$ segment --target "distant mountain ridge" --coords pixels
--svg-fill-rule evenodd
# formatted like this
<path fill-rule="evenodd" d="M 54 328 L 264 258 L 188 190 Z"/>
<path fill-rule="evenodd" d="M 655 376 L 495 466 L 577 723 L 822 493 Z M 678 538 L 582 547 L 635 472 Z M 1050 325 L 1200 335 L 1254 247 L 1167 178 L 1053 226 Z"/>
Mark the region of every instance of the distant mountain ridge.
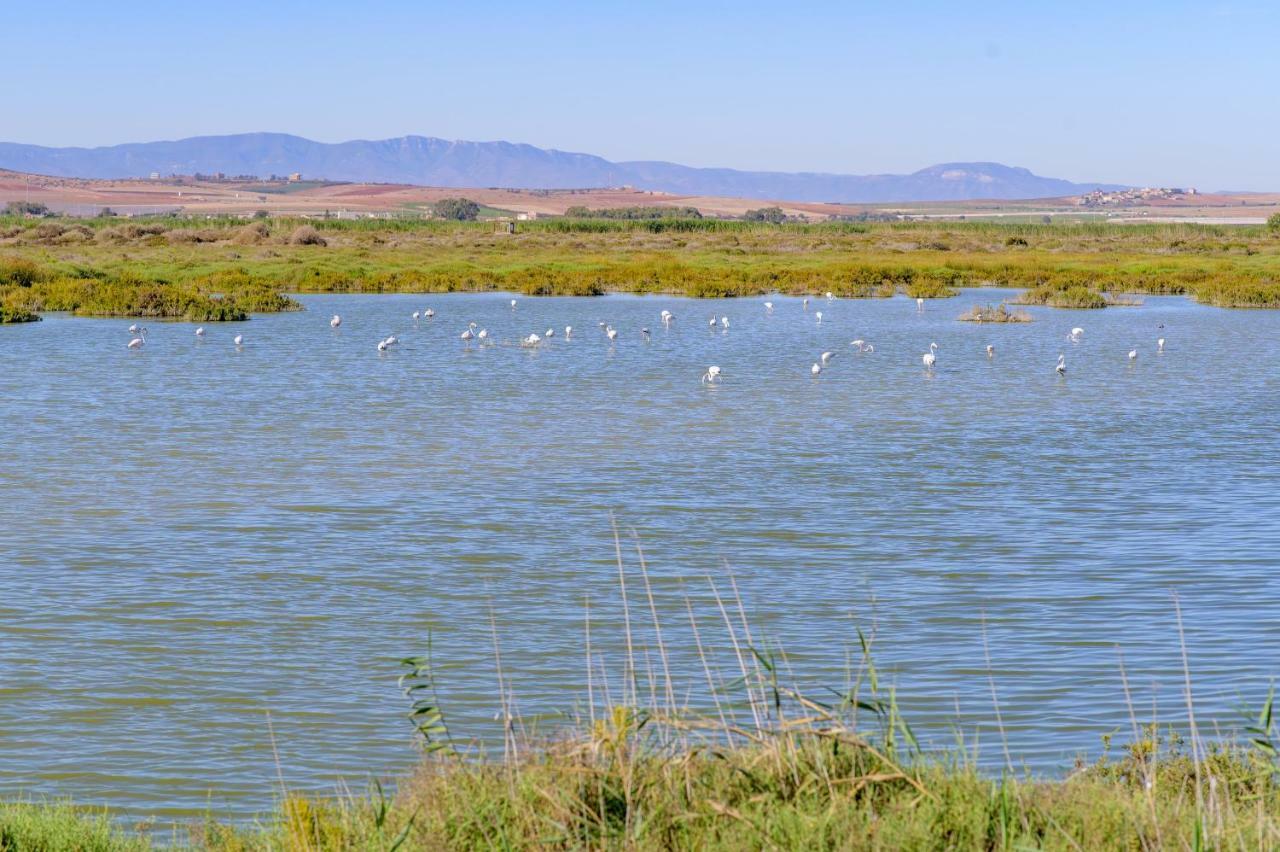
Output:
<path fill-rule="evenodd" d="M 1121 189 L 1120 185 L 1069 181 L 1039 176 L 1026 169 L 987 162 L 938 164 L 907 175 L 858 175 L 745 171 L 723 168 L 697 168 L 659 161 L 612 162 L 597 156 L 506 142 L 451 141 L 432 137 L 408 136 L 384 140 L 323 143 L 288 134 L 250 133 L 87 148 L 59 148 L 0 142 L 0 168 L 55 176 L 109 179 L 176 174 L 211 173 L 267 175 L 300 172 L 309 177 L 355 182 L 400 183 L 444 187 L 485 187 L 561 189 L 631 185 L 637 188 L 683 194 L 817 202 L 899 202 L 1057 197 L 1102 189 Z"/>

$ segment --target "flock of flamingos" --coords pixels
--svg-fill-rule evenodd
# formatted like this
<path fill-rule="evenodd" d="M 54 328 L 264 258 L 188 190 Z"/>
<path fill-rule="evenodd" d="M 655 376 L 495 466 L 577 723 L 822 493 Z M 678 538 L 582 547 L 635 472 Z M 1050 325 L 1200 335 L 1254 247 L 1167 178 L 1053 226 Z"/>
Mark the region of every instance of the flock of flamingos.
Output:
<path fill-rule="evenodd" d="M 460 334 L 460 339 L 467 342 L 475 340 L 483 344 L 493 342 L 486 328 L 478 328 L 478 323 L 471 322 Z M 145 347 L 147 329 L 134 323 L 128 330 L 132 337 L 126 346 L 133 351 Z M 557 334 L 554 328 L 548 328 L 542 335 L 531 333 L 520 340 L 521 347 L 536 347 Z M 932 342 L 921 358 L 924 368 L 931 371 L 937 362 L 938 343 Z M 810 369 L 812 376 L 818 376 L 835 356 L 834 352 L 824 351 Z M 710 365 L 701 378 L 702 383 L 716 384 L 725 375 L 718 365 Z M 709 328 L 727 329 L 731 326 L 728 316 L 717 316 L 713 314 L 708 321 Z M 386 352 L 400 341 L 396 336 L 392 335 L 378 341 L 376 348 L 378 352 Z M 871 353 L 875 351 L 872 344 L 862 339 L 855 339 L 849 343 L 860 353 Z M 609 342 L 617 340 L 618 331 L 610 324 L 601 321 L 599 325 Z M 434 309 L 428 308 L 424 311 L 414 311 L 411 318 L 416 322 L 422 319 L 431 320 L 436 316 Z M 668 329 L 675 318 L 671 310 L 660 311 L 659 322 Z M 1066 354 L 1059 353 L 1054 370 L 1060 375 L 1066 375 Z M 1084 329 L 1076 326 L 1068 335 L 1068 339 L 1078 343 L 1083 339 Z M 339 328 L 342 323 L 341 315 L 334 314 L 329 321 L 330 328 Z M 235 347 L 243 347 L 245 340 L 243 333 L 233 337 Z M 573 326 L 565 325 L 563 335 L 566 340 L 572 340 Z M 765 312 L 771 315 L 775 309 L 772 301 L 763 301 Z M 925 299 L 916 298 L 916 310 L 921 313 L 924 309 Z M 988 359 L 995 356 L 995 347 L 989 344 L 985 348 Z M 195 329 L 195 336 L 202 339 L 207 335 L 203 326 Z M 1128 351 L 1128 359 L 1133 362 L 1138 356 L 1138 350 L 1134 348 Z M 1165 338 L 1157 339 L 1157 352 L 1164 352 Z M 815 321 L 820 324 L 823 319 L 823 312 L 817 309 L 814 313 Z M 643 326 L 639 331 L 646 340 L 650 338 L 650 330 Z M 802 303 L 803 310 L 808 313 L 810 298 L 803 298 Z M 516 311 L 518 299 L 510 299 L 511 311 Z M 832 292 L 826 292 L 825 297 L 829 303 L 836 298 Z"/>

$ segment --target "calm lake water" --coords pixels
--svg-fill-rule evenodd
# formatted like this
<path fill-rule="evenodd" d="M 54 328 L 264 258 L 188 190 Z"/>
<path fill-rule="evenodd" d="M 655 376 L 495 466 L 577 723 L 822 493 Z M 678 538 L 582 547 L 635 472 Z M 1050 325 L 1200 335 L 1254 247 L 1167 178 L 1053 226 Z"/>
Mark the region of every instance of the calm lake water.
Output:
<path fill-rule="evenodd" d="M 456 734 L 501 740 L 491 620 L 520 712 L 574 711 L 585 703 L 584 597 L 591 597 L 592 645 L 614 677 L 621 669 L 623 634 L 610 514 L 642 540 L 680 695 L 706 698 L 684 604 L 687 595 L 713 657 L 723 660 L 726 638 L 706 577 L 727 588 L 730 565 L 756 632 L 786 649 L 793 678 L 806 688 L 844 687 L 858 627 L 876 632 L 876 659 L 918 731 L 946 746 L 957 726 L 992 762 L 1002 762 L 990 673 L 1015 761 L 1049 773 L 1099 749 L 1100 735 L 1129 727 L 1118 649 L 1142 719 L 1185 715 L 1174 592 L 1182 603 L 1199 721 L 1233 729 L 1280 669 L 1280 425 L 1280 313 L 1219 311 L 1173 297 L 1099 312 L 1035 310 L 1033 324 L 994 326 L 956 322 L 959 312 L 999 291 L 928 303 L 922 314 L 909 299 L 814 302 L 775 297 L 772 317 L 757 299 L 711 302 L 660 297 L 522 298 L 514 312 L 500 295 L 303 297 L 307 311 L 211 327 L 199 343 L 191 325 L 152 323 L 145 350 L 127 351 L 128 322 L 57 317 L 0 332 L 0 796 L 61 794 L 159 816 L 248 815 L 270 807 L 280 771 L 291 788 L 329 790 L 407 771 L 416 757 L 396 682 L 398 658 L 423 652 L 432 634 L 445 708 Z M 458 340 L 472 319 L 500 342 L 485 349 Z M 554 326 L 558 336 L 534 352 L 517 347 L 517 337 Z M 817 380 L 808 371 L 823 349 L 839 354 Z M 711 363 L 725 371 L 717 388 L 698 382 Z M 920 362 L 931 340 L 941 347 L 932 374 Z M 711 312 L 730 315 L 728 332 L 707 330 Z M 381 356 L 374 344 L 393 332 L 403 343 Z M 438 316 L 415 326 L 409 314 L 431 306 Z M 860 356 L 847 344 L 860 336 L 877 347 Z M 663 307 L 678 317 L 669 331 L 657 321 Z M 1067 355 L 1067 377 L 1053 373 L 1059 351 Z M 1087 331 L 1078 345 L 1064 339 L 1075 324 Z M 596 323 L 620 330 L 611 347 Z"/>

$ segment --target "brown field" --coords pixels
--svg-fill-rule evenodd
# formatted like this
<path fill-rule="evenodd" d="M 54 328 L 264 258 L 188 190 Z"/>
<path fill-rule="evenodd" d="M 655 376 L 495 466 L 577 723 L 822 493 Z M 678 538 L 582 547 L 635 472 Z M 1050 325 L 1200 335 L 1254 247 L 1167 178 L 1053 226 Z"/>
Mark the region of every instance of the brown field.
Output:
<path fill-rule="evenodd" d="M 430 204 L 445 197 L 464 196 L 488 207 L 532 216 L 561 215 L 570 207 L 613 208 L 635 206 L 694 206 L 707 216 L 736 217 L 753 208 L 777 205 L 789 215 L 817 221 L 836 216 L 854 216 L 865 213 L 898 215 L 904 218 L 1016 218 L 1043 216 L 1139 221 L 1155 219 L 1259 223 L 1280 210 L 1280 193 L 1203 194 L 1179 199 L 1154 199 L 1139 205 L 1100 209 L 1077 207 L 1073 197 L 1029 200 L 993 200 L 883 204 L 846 204 L 757 200 L 739 198 L 683 195 L 626 188 L 550 190 L 480 188 L 462 189 L 393 184 L 337 183 L 293 187 L 283 183 L 218 181 L 197 181 L 191 178 L 99 180 L 40 176 L 0 170 L 0 205 L 19 199 L 41 203 L 61 213 L 90 216 L 107 207 L 124 216 L 174 211 L 190 215 L 248 215 L 263 209 L 274 215 L 319 216 L 327 212 L 352 217 L 393 213 L 425 213 Z"/>

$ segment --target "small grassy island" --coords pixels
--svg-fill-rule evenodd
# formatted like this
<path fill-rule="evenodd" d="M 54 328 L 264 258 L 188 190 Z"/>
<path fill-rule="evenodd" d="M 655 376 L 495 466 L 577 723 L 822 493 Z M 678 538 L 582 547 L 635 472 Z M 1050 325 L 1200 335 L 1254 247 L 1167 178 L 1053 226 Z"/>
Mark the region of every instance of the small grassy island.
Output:
<path fill-rule="evenodd" d="M 959 316 L 958 320 L 982 323 L 1026 323 L 1032 321 L 1032 317 L 1026 311 L 1010 311 L 1005 304 L 995 305 L 975 305 L 967 312 Z"/>

